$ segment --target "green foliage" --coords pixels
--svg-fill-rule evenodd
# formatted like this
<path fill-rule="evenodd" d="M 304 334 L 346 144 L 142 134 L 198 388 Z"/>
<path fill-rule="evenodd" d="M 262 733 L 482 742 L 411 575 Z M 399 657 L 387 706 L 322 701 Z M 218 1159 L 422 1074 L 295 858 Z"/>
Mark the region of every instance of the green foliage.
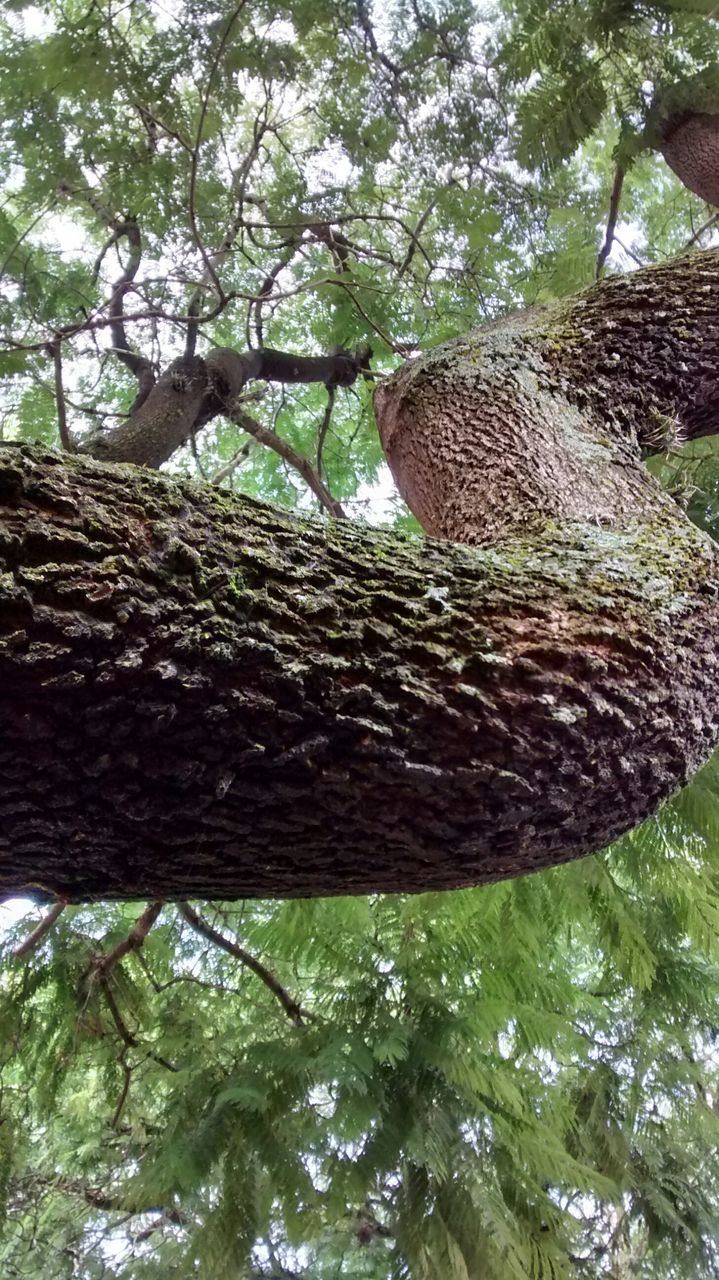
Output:
<path fill-rule="evenodd" d="M 506 83 L 516 88 L 517 154 L 522 163 L 547 172 L 566 162 L 601 124 L 619 123 L 616 159 L 627 170 L 642 151 L 659 145 L 658 123 L 667 116 L 690 109 L 698 112 L 716 109 L 717 9 L 709 0 L 592 0 L 579 6 L 572 0 L 560 0 L 549 7 L 534 0 L 509 0 L 505 5 L 509 30 L 497 62 Z"/>
<path fill-rule="evenodd" d="M 142 948 L 102 971 L 96 961 L 129 935 L 138 907 L 68 908 L 30 956 L 11 955 L 39 918 L 37 907 L 6 933 L 0 994 L 0 1274 L 37 1280 L 220 1280 L 552 1280 L 636 1276 L 648 1280 L 718 1275 L 717 1074 L 719 767 L 715 762 L 655 819 L 605 854 L 540 875 L 450 895 L 205 906 L 208 920 L 262 962 L 305 1011 L 298 1026 L 258 974 L 196 932 L 168 905 Z M 64 392 L 71 430 L 82 436 L 128 411 L 137 385 L 111 350 L 107 305 L 129 251 L 111 240 L 108 218 L 137 217 L 144 250 L 126 305 L 128 340 L 161 368 L 180 351 L 188 302 L 201 284 L 199 349 L 260 343 L 304 353 L 370 340 L 379 376 L 406 355 L 508 310 L 571 293 L 592 282 L 618 158 L 628 169 L 614 265 L 664 258 L 694 238 L 704 213 L 647 147 L 652 100 L 666 84 L 691 97 L 718 53 L 713 3 L 627 0 L 510 0 L 487 16 L 456 0 L 375 6 L 300 0 L 234 6 L 202 0 L 178 6 L 8 3 L 0 20 L 3 193 L 0 215 L 0 435 L 56 441 L 55 367 L 47 346 L 61 332 Z M 303 510 L 313 502 L 296 471 L 222 418 L 172 459 L 172 467 Z M 337 392 L 322 451 L 322 474 L 352 515 L 373 514 L 382 464 L 367 382 Z M 316 464 L 327 391 L 321 387 L 254 387 L 243 409 Z M 653 463 L 696 520 L 719 537 L 719 455 L 711 439 Z M 217 307 L 203 257 L 234 227 L 232 247 L 217 268 L 228 304 Z"/>
<path fill-rule="evenodd" d="M 607 104 L 607 95 L 599 67 L 595 62 L 586 61 L 577 63 L 565 76 L 547 75 L 534 87 L 529 89 L 519 107 L 520 143 L 517 154 L 519 161 L 529 168 L 551 169 L 559 162 L 572 156 L 580 143 L 592 133 L 601 119 Z"/>
<path fill-rule="evenodd" d="M 717 1217 L 714 1023 L 719 983 L 716 774 L 715 764 L 680 799 L 609 854 L 528 878 L 455 894 L 238 905 L 211 909 L 217 927 L 264 961 L 305 1010 L 303 1026 L 294 1026 L 269 988 L 230 956 L 208 945 L 169 907 L 142 950 L 109 971 L 111 1002 L 91 975 L 94 954 L 111 949 L 126 933 L 138 908 L 69 909 L 33 958 L 6 963 L 0 1007 L 4 1049 L 3 1098 L 15 1132 L 11 1214 L 0 1254 L 5 1271 L 53 1277 L 64 1273 L 53 1260 L 37 1266 L 59 1231 L 89 1276 L 93 1257 L 104 1254 L 109 1274 L 145 1277 L 150 1259 L 167 1274 L 260 1275 L 271 1252 L 294 1274 L 313 1276 L 563 1276 L 608 1274 L 624 1252 L 671 1257 L 671 1275 L 709 1274 Z M 118 1035 L 118 1017 L 134 1043 Z"/>

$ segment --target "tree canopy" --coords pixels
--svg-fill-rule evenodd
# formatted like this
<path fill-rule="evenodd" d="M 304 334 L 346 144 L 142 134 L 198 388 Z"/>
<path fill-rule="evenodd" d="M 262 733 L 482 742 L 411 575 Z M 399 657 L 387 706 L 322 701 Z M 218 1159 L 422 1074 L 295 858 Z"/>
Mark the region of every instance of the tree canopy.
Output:
<path fill-rule="evenodd" d="M 462 892 L 270 902 L 73 906 L 33 909 L 5 937 L 0 1013 L 3 1034 L 0 1122 L 3 1274 L 52 1280 L 184 1276 L 325 1280 L 480 1280 L 719 1275 L 717 1151 L 717 764 L 713 760 L 686 791 L 606 853 L 540 874 Z M 0 211 L 0 439 L 99 452 L 98 440 L 116 438 L 177 360 L 270 350 L 270 360 L 228 406 L 206 402 L 161 461 L 171 473 L 307 512 L 384 519 L 413 535 L 419 526 L 390 488 L 372 415 L 371 386 L 408 356 L 514 310 L 562 298 L 596 279 L 710 245 L 715 218 L 700 196 L 712 197 L 690 130 L 713 137 L 718 36 L 713 3 L 594 0 L 588 4 L 364 3 L 123 3 L 10 3 L 0 21 L 3 189 Z M 681 448 L 671 422 L 657 421 L 652 466 L 703 529 L 719 533 L 719 469 L 713 437 Z M 295 381 L 272 356 L 318 360 L 316 381 Z"/>

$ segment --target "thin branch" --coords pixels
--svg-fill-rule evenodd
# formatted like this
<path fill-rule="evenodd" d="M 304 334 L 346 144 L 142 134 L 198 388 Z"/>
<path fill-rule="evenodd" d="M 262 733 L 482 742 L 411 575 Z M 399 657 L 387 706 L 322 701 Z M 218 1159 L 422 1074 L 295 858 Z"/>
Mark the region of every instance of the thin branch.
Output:
<path fill-rule="evenodd" d="M 209 941 L 224 950 L 244 966 L 254 972 L 275 996 L 290 1019 L 297 1027 L 302 1026 L 304 1019 L 311 1016 L 293 999 L 274 975 L 260 962 L 243 948 L 216 930 L 208 923 L 185 901 L 177 902 L 178 910 L 194 930 Z"/>
<path fill-rule="evenodd" d="M 335 401 L 336 388 L 330 385 L 327 389 L 328 393 L 327 402 L 323 418 L 318 431 L 317 452 L 317 474 L 322 482 L 323 473 L 323 460 L 322 456 L 327 432 L 330 423 Z"/>
<path fill-rule="evenodd" d="M 381 339 L 388 349 L 399 355 L 406 357 L 409 353 L 409 348 L 404 344 L 396 344 L 384 330 L 369 317 L 355 295 L 354 290 L 355 282 L 350 285 L 339 279 L 335 278 L 332 283 L 348 292 L 355 307 L 367 324 Z"/>
<path fill-rule="evenodd" d="M 227 463 L 212 474 L 208 483 L 215 485 L 219 485 L 225 480 L 229 478 L 234 472 L 248 457 L 252 446 L 250 441 L 246 441 L 236 452 Z"/>
<path fill-rule="evenodd" d="M 142 1047 L 140 1042 L 127 1026 L 121 1014 L 107 977 L 103 972 L 100 977 L 101 987 L 117 1031 L 126 1049 Z M 148 1049 L 147 1056 L 169 1071 L 175 1073 L 180 1069 L 162 1056 Z"/>
<path fill-rule="evenodd" d="M 144 105 L 136 101 L 131 100 L 131 104 L 138 112 L 146 127 L 146 121 L 150 123 L 155 129 L 160 129 L 169 137 L 175 140 L 188 154 L 192 155 L 193 151 L 193 147 L 179 132 L 172 129 L 161 120 Z"/>
<path fill-rule="evenodd" d="M 124 297 L 132 289 L 142 259 L 142 242 L 137 219 L 130 215 L 122 219 L 116 217 L 92 188 L 83 188 L 63 179 L 58 185 L 58 194 L 82 199 L 108 226 L 112 234 L 102 249 L 95 263 L 93 276 L 98 277 L 105 255 L 125 237 L 129 246 L 129 257 L 120 277 L 114 284 L 108 305 L 113 352 L 137 378 L 138 393 L 131 411 L 139 407 L 144 401 L 154 385 L 155 379 L 151 363 L 147 358 L 132 350 L 125 331 Z M 59 342 L 70 335 L 70 325 L 56 331 L 55 342 Z M 73 328 L 76 333 L 91 328 L 87 314 L 84 324 Z"/>
<path fill-rule="evenodd" d="M 242 290 L 234 290 L 226 294 L 209 310 L 202 316 L 198 317 L 198 324 L 203 325 L 217 318 L 229 303 L 238 300 L 252 303 L 258 300 L 275 302 L 283 301 L 309 291 L 313 291 L 326 284 L 349 287 L 332 275 L 300 282 L 297 286 L 279 291 L 269 299 L 263 295 Z M 67 341 L 84 332 L 90 333 L 115 324 L 117 317 L 100 314 L 108 304 L 104 304 L 95 314 L 86 314 L 81 322 L 65 325 L 56 330 L 55 337 L 62 341 Z M 194 318 L 186 312 L 167 312 L 159 307 L 149 307 L 122 317 L 126 323 L 158 319 L 169 323 L 185 326 Z M 21 342 L 3 335 L 0 339 L 0 347 L 16 351 L 32 352 L 46 350 L 48 342 L 47 337 L 31 343 Z M 387 290 L 375 288 L 355 281 L 352 287 L 371 293 L 387 294 Z M 369 324 L 392 349 L 391 342 L 378 327 L 368 320 Z M 364 314 L 355 298 L 356 307 Z M 399 353 L 404 354 L 400 348 L 394 347 Z"/>
<path fill-rule="evenodd" d="M 74 444 L 68 428 L 67 419 L 67 407 L 63 383 L 62 366 L 62 349 L 60 340 L 50 344 L 49 350 L 52 354 L 54 363 L 54 385 L 57 413 L 59 435 L 63 449 L 70 453 L 74 452 Z"/>
<path fill-rule="evenodd" d="M 124 221 L 112 221 L 114 235 L 109 244 L 116 243 L 123 237 L 127 238 L 130 249 L 128 261 L 119 279 L 115 282 L 109 304 L 111 324 L 111 334 L 114 354 L 136 377 L 138 384 L 138 393 L 130 411 L 136 410 L 145 400 L 154 386 L 155 378 L 151 363 L 147 358 L 133 351 L 127 338 L 125 328 L 124 299 L 127 292 L 132 288 L 142 258 L 142 244 L 139 228 L 136 221 L 128 218 Z"/>
<path fill-rule="evenodd" d="M 684 246 L 684 251 L 689 250 L 696 242 L 700 240 L 704 233 L 716 224 L 719 219 L 719 211 L 715 211 L 698 229 L 691 237 Z"/>
<path fill-rule="evenodd" d="M 347 518 L 347 514 L 339 501 L 335 500 L 317 472 L 307 458 L 297 452 L 288 442 L 271 430 L 263 426 L 249 415 L 240 413 L 233 416 L 233 420 L 260 443 L 273 450 L 298 472 L 326 510 L 336 518 Z"/>
<path fill-rule="evenodd" d="M 193 429 L 190 433 L 189 442 L 191 453 L 198 471 L 203 481 L 207 482 L 208 478 L 201 458 L 197 446 L 196 432 Z"/>
<path fill-rule="evenodd" d="M 13 950 L 12 955 L 13 959 L 19 959 L 33 951 L 51 929 L 68 904 L 68 900 L 60 898 L 52 907 L 26 939 Z"/>
<path fill-rule="evenodd" d="M 147 936 L 157 919 L 164 904 L 162 900 L 158 900 L 149 904 L 137 919 L 129 933 L 112 951 L 96 957 L 93 963 L 93 967 L 96 972 L 106 976 L 113 966 L 126 955 L 142 946 Z"/>
<path fill-rule="evenodd" d="M 624 167 L 617 165 L 610 200 L 610 204 L 605 239 L 597 257 L 596 272 L 596 279 L 600 278 L 605 263 L 611 251 L 614 240 L 625 173 Z"/>
<path fill-rule="evenodd" d="M 218 249 L 209 254 L 209 262 L 214 273 L 214 279 L 218 281 L 217 270 L 229 253 L 236 238 L 243 225 L 243 212 L 247 179 L 259 152 L 261 142 L 268 127 L 267 116 L 269 109 L 269 99 L 264 103 L 265 119 L 261 120 L 259 111 L 256 117 L 253 128 L 253 143 L 247 155 L 235 174 L 233 184 L 236 202 L 236 211 L 222 239 Z M 199 325 L 199 311 L 205 289 L 212 281 L 212 277 L 207 267 L 195 289 L 188 307 L 188 313 L 192 318 L 188 325 L 185 348 L 185 356 L 188 360 L 194 355 Z"/>
<path fill-rule="evenodd" d="M 622 241 L 616 233 L 614 235 L 614 243 L 635 262 L 638 266 L 643 268 L 647 265 L 645 260 L 644 260 L 632 249 Z"/>
<path fill-rule="evenodd" d="M 23 242 L 41 220 L 54 206 L 56 202 L 54 198 L 44 207 L 41 210 L 20 235 L 11 248 L 0 266 L 0 282 L 2 282 L 6 271 L 13 257 Z"/>
<path fill-rule="evenodd" d="M 399 268 L 398 275 L 398 279 L 402 278 L 410 266 L 416 251 L 419 246 L 419 238 L 439 198 L 439 193 L 438 191 L 420 218 L 411 234 L 411 241 L 404 259 Z"/>
<path fill-rule="evenodd" d="M 36 1202 L 38 1189 L 45 1191 L 79 1196 L 90 1206 L 103 1212 L 118 1212 L 131 1215 L 147 1214 L 153 1212 L 161 1212 L 171 1221 L 176 1221 L 179 1226 L 189 1221 L 180 1211 L 170 1207 L 166 1210 L 155 1202 L 135 1203 L 119 1194 L 112 1194 L 86 1184 L 80 1179 L 67 1176 L 50 1176 L 43 1173 L 31 1171 L 20 1180 L 32 1193 Z"/>
<path fill-rule="evenodd" d="M 371 52 L 374 59 L 388 71 L 397 80 L 402 73 L 402 68 L 379 49 L 366 5 L 366 0 L 357 0 L 356 9 L 358 21 L 365 37 L 365 41 Z"/>
<path fill-rule="evenodd" d="M 247 345 L 250 347 L 249 318 L 254 308 L 254 325 L 257 344 L 261 348 L 264 344 L 262 311 L 264 302 L 272 293 L 277 277 L 290 263 L 297 249 L 298 241 L 296 237 L 290 237 L 288 244 L 288 252 L 279 259 L 266 274 L 257 296 L 248 309 L 248 320 Z"/>
<path fill-rule="evenodd" d="M 111 1123 L 111 1129 L 117 1129 L 121 1118 L 128 1095 L 131 1080 L 132 1070 L 125 1059 L 125 1051 L 123 1051 L 122 1059 L 123 1079 L 123 1083 L 120 1094 Z"/>
<path fill-rule="evenodd" d="M 221 58 L 229 39 L 235 23 L 248 0 L 240 0 L 228 21 L 209 69 L 205 91 L 202 98 L 195 143 L 192 154 L 189 195 L 189 214 L 193 237 L 204 261 L 207 275 L 212 283 L 220 300 L 223 298 L 223 291 L 211 257 L 204 246 L 197 221 L 196 208 L 196 196 L 199 156 L 203 130 L 214 78 Z"/>

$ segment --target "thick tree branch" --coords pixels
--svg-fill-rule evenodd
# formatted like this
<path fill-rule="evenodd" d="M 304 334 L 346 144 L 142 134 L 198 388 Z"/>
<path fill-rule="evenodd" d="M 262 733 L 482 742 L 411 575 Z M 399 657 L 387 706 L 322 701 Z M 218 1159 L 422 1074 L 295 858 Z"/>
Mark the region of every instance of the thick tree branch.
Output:
<path fill-rule="evenodd" d="M 655 810 L 715 748 L 719 726 L 719 595 L 716 550 L 642 467 L 641 448 L 669 418 L 687 439 L 719 430 L 719 252 L 710 250 L 602 282 L 580 295 L 485 327 L 411 361 L 378 388 L 375 401 L 383 443 L 401 492 L 434 540 L 424 543 L 342 522 L 294 519 L 258 503 L 153 474 L 15 446 L 0 450 L 0 776 L 0 893 L 39 883 L 71 901 L 107 897 L 257 897 L 438 888 L 476 883 L 550 865 L 601 848 Z M 235 403 L 250 361 L 257 377 L 266 353 L 213 352 L 219 411 Z M 202 404 L 207 365 L 202 361 L 198 404 Z M 280 369 L 297 358 L 271 354 Z"/>
<path fill-rule="evenodd" d="M 178 902 L 178 910 L 193 929 L 212 943 L 224 950 L 241 964 L 256 974 L 278 1000 L 287 1015 L 296 1026 L 302 1026 L 305 1018 L 310 1016 L 290 995 L 269 969 L 239 945 L 226 937 L 202 919 L 196 911 L 186 902 Z"/>
<path fill-rule="evenodd" d="M 334 355 L 302 357 L 265 348 L 241 354 L 228 348 L 214 348 L 206 357 L 175 361 L 163 374 L 144 403 L 131 416 L 85 446 L 84 452 L 109 461 L 125 461 L 157 467 L 165 461 L 195 432 L 219 414 L 233 415 L 235 402 L 249 380 L 261 380 L 288 383 L 323 383 L 329 387 L 350 386 L 360 373 L 367 372 L 371 351 L 364 343 L 354 352 L 342 351 Z M 311 487 L 317 483 L 311 466 L 287 446 L 279 445 L 268 435 L 262 441 L 293 462 Z M 257 432 L 266 430 L 253 423 L 251 433 L 259 439 Z M 322 494 L 315 490 L 323 502 L 328 498 L 324 486 Z"/>

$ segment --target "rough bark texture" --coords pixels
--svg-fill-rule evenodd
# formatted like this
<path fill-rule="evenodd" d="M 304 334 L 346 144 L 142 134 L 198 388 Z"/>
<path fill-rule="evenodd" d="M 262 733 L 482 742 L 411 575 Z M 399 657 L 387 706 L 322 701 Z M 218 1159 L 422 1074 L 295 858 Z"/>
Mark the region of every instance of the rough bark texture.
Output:
<path fill-rule="evenodd" d="M 719 206 L 719 114 L 699 112 L 686 115 L 667 124 L 660 146 L 664 159 L 686 188 L 699 196 L 708 203 Z"/>
<path fill-rule="evenodd" d="M 716 429 L 710 376 L 717 368 L 718 255 L 711 253 L 601 286 L 568 304 L 509 320 L 411 362 L 378 395 L 379 427 L 402 490 L 431 533 L 480 544 L 466 547 L 296 518 L 147 472 L 15 447 L 0 452 L 0 891 L 38 890 L 75 898 L 288 895 L 450 887 L 516 874 L 596 850 L 645 817 L 706 758 L 719 736 L 719 570 L 713 546 L 643 472 L 637 436 L 649 447 L 677 421 L 687 435 Z"/>
<path fill-rule="evenodd" d="M 668 504 L 642 465 L 641 456 L 719 430 L 719 251 L 707 251 L 629 275 L 612 277 L 570 300 L 511 316 L 446 344 L 409 363 L 378 390 L 375 404 L 383 446 L 404 497 L 428 533 L 464 542 L 487 543 L 542 530 L 552 521 L 588 521 L 613 528 L 651 519 Z"/>

